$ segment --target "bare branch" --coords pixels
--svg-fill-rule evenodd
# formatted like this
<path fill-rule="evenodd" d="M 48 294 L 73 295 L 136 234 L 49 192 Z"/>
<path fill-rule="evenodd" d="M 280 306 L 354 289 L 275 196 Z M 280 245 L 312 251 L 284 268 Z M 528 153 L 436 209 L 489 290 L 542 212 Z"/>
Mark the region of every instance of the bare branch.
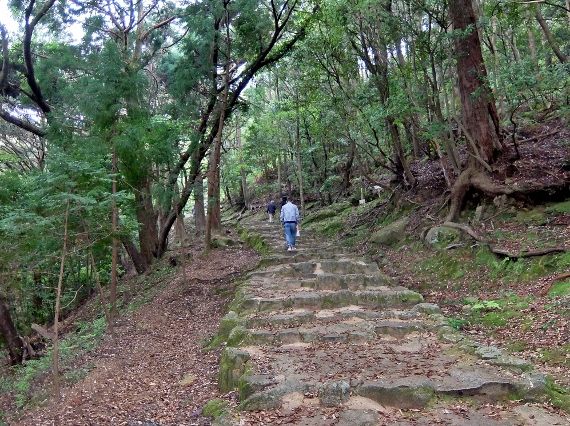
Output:
<path fill-rule="evenodd" d="M 44 130 L 30 123 L 12 115 L 0 108 L 0 117 L 6 121 L 22 129 L 30 132 L 38 136 L 43 137 L 48 133 Z"/>

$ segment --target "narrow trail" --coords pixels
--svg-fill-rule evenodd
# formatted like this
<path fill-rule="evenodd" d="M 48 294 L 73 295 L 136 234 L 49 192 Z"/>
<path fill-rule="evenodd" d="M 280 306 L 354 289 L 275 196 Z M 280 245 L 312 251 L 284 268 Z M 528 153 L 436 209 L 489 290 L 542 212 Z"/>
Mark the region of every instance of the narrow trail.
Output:
<path fill-rule="evenodd" d="M 556 410 L 539 402 L 544 395 L 545 377 L 523 361 L 503 353 L 498 348 L 479 345 L 450 327 L 437 305 L 424 303 L 421 295 L 399 285 L 380 271 L 375 262 L 346 252 L 333 244 L 303 233 L 296 252 L 286 253 L 280 225 L 251 220 L 246 225 L 263 236 L 273 250 L 262 262 L 264 266 L 249 275 L 222 324 L 230 333 L 220 364 L 220 384 L 223 390 L 238 389 L 241 403 L 240 421 L 250 424 L 339 425 L 353 426 L 376 425 L 568 425 L 570 419 Z"/>

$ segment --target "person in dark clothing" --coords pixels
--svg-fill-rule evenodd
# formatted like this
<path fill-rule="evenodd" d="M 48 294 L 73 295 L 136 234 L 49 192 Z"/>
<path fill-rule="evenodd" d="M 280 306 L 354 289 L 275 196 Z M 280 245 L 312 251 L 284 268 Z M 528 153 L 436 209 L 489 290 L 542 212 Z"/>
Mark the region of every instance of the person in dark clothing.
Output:
<path fill-rule="evenodd" d="M 273 222 L 273 219 L 277 208 L 275 203 L 272 199 L 267 206 L 266 212 L 268 213 L 269 221 L 269 222 Z"/>

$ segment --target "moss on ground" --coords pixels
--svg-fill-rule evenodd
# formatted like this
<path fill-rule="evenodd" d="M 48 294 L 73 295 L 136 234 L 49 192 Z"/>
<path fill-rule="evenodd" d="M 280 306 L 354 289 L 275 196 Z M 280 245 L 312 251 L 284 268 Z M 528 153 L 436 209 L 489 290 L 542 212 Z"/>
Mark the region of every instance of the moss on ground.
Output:
<path fill-rule="evenodd" d="M 228 402 L 224 400 L 220 399 L 212 399 L 205 404 L 202 409 L 202 413 L 205 417 L 209 417 L 215 419 L 216 419 L 224 415 L 228 412 Z"/>
<path fill-rule="evenodd" d="M 557 203 L 547 206 L 545 210 L 547 213 L 558 214 L 569 214 L 570 212 L 570 200 L 565 201 Z"/>
<path fill-rule="evenodd" d="M 74 360 L 82 354 L 91 351 L 98 345 L 106 330 L 106 319 L 102 317 L 90 322 L 82 322 L 77 324 L 76 331 L 68 334 L 60 342 L 59 348 L 60 358 L 60 370 L 67 383 L 74 383 L 82 379 L 88 372 L 87 368 L 77 369 L 72 367 Z M 25 364 L 15 367 L 10 382 L 4 381 L 0 387 L 5 391 L 14 393 L 16 405 L 19 409 L 29 405 L 34 405 L 47 397 L 46 391 L 39 391 L 34 388 L 34 384 L 42 381 L 44 377 L 51 374 L 52 362 L 52 349 L 50 349 L 45 356 L 37 359 L 28 360 Z"/>
<path fill-rule="evenodd" d="M 509 321 L 515 318 L 522 318 L 524 315 L 523 310 L 527 309 L 533 299 L 529 297 L 522 298 L 515 295 L 507 295 L 505 298 L 485 301 L 477 301 L 471 304 L 469 302 L 470 308 L 469 313 L 466 318 L 471 324 L 481 324 L 490 328 L 503 327 L 507 325 Z"/>
<path fill-rule="evenodd" d="M 237 230 L 240 237 L 244 242 L 246 244 L 260 254 L 265 255 L 270 253 L 270 247 L 261 235 L 242 227 L 238 227 Z"/>
<path fill-rule="evenodd" d="M 559 282 L 554 284 L 550 289 L 548 293 L 549 296 L 553 298 L 558 297 L 566 296 L 570 295 L 570 280 L 566 280 L 566 281 Z"/>
<path fill-rule="evenodd" d="M 546 391 L 551 403 L 555 406 L 569 413 L 570 413 L 570 389 L 561 386 L 555 383 L 552 379 L 548 378 L 546 384 Z"/>

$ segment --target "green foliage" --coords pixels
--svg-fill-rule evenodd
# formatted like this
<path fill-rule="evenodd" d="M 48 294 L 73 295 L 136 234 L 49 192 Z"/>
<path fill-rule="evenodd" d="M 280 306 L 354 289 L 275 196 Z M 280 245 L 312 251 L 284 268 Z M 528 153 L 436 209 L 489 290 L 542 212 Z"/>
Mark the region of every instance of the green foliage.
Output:
<path fill-rule="evenodd" d="M 426 272 L 431 275 L 437 276 L 439 279 L 452 280 L 456 280 L 462 278 L 465 274 L 465 269 L 468 268 L 468 262 L 458 256 L 450 256 L 446 253 L 437 252 L 433 255 L 421 261 L 418 266 L 418 270 L 421 272 Z"/>
<path fill-rule="evenodd" d="M 522 224 L 527 225 L 540 225 L 545 223 L 546 219 L 544 211 L 536 209 L 532 210 L 520 210 L 515 217 L 515 221 Z"/>
<path fill-rule="evenodd" d="M 535 258 L 522 258 L 515 260 L 508 258 L 499 258 L 485 247 L 481 247 L 475 254 L 475 261 L 477 265 L 488 268 L 490 277 L 494 279 L 502 279 L 507 282 L 526 281 L 542 276 L 555 271 L 562 270 L 570 265 L 570 253 L 565 253 Z"/>
<path fill-rule="evenodd" d="M 468 321 L 464 319 L 451 317 L 452 318 L 448 318 L 448 324 L 453 328 L 456 330 L 462 330 L 468 323 Z"/>
<path fill-rule="evenodd" d="M 106 325 L 105 318 L 97 318 L 91 323 L 78 323 L 75 331 L 71 333 L 60 341 L 60 362 L 62 370 L 68 380 L 79 379 L 86 373 L 70 369 L 73 361 L 76 357 L 95 348 L 102 337 L 106 329 Z M 10 386 L 6 386 L 6 390 L 14 392 L 16 404 L 20 409 L 38 396 L 35 394 L 34 383 L 44 380 L 46 376 L 51 373 L 52 359 L 52 350 L 50 349 L 46 355 L 38 359 L 27 361 L 25 365 L 16 367 L 13 373 L 13 381 Z"/>
<path fill-rule="evenodd" d="M 483 301 L 474 303 L 471 307 L 472 311 L 476 312 L 483 311 L 488 311 L 497 310 L 501 308 L 501 305 L 496 301 L 490 300 L 492 301 Z"/>
<path fill-rule="evenodd" d="M 488 327 L 503 327 L 508 325 L 509 321 L 515 318 L 520 318 L 525 315 L 521 312 L 528 307 L 531 301 L 531 297 L 523 298 L 515 295 L 511 295 L 501 299 L 475 302 L 471 305 L 471 309 L 467 319 L 472 323 L 479 323 Z"/>
<path fill-rule="evenodd" d="M 542 360 L 552 365 L 558 365 L 566 368 L 570 367 L 570 342 L 561 346 L 548 349 L 541 349 L 539 355 Z"/>

